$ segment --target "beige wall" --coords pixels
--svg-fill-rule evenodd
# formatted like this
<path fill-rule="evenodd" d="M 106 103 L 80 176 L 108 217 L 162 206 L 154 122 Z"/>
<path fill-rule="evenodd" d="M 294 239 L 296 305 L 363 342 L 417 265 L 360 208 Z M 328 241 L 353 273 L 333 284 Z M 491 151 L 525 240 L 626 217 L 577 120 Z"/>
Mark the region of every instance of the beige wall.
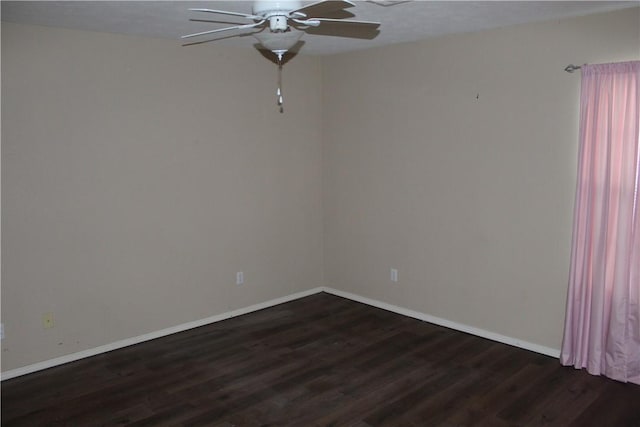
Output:
<path fill-rule="evenodd" d="M 568 266 L 575 170 L 579 76 L 561 71 L 568 63 L 617 61 L 638 58 L 638 9 L 597 16 L 462 35 L 344 55 L 319 58 L 299 56 L 285 67 L 286 114 L 276 113 L 274 95 L 275 67 L 255 52 L 210 45 L 182 48 L 177 42 L 8 24 L 2 23 L 2 318 L 7 332 L 1 346 L 3 371 L 140 335 L 323 285 L 557 349 L 560 341 Z M 55 328 L 43 330 L 42 314 L 53 312 Z M 390 267 L 399 268 L 399 284 L 388 283 Z M 234 285 L 235 271 L 245 271 L 245 286 Z"/>
<path fill-rule="evenodd" d="M 594 63 L 640 59 L 640 8 L 605 14 L 448 37 L 333 57 L 323 61 L 324 126 L 323 165 L 324 171 L 325 285 L 542 346 L 560 348 L 568 273 L 576 167 L 579 89 L 580 75 L 562 71 L 568 63 Z M 389 278 L 390 267 L 399 269 L 399 283 L 392 284 Z"/>
<path fill-rule="evenodd" d="M 184 323 L 322 285 L 321 158 L 321 59 L 301 56 L 287 65 L 284 78 L 287 113 L 280 115 L 275 104 L 276 67 L 255 51 L 227 49 L 212 44 L 185 48 L 177 41 L 158 40 L 2 23 L 2 318 L 7 336 L 2 342 L 2 371 L 11 369 Z M 53 312 L 54 328 L 43 330 L 42 314 Z M 235 286 L 235 272 L 244 271 L 246 284 Z"/>

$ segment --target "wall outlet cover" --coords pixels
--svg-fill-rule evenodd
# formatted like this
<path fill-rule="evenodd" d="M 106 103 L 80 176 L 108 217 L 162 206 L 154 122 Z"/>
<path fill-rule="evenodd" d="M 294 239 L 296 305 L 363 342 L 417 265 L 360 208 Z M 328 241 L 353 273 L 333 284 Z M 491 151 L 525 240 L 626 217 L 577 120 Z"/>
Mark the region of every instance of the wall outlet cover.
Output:
<path fill-rule="evenodd" d="M 45 313 L 44 315 L 43 313 L 42 319 L 43 327 L 46 329 L 53 328 L 54 324 L 53 319 L 53 314 L 51 313 Z"/>

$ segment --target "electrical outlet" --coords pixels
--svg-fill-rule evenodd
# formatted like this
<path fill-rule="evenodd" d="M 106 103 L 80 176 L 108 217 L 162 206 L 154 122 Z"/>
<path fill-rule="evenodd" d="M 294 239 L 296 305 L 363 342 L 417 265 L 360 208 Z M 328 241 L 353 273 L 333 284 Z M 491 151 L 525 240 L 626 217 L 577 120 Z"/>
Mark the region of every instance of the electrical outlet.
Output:
<path fill-rule="evenodd" d="M 390 280 L 393 282 L 398 282 L 398 270 L 394 268 L 391 268 L 390 273 Z"/>
<path fill-rule="evenodd" d="M 242 285 L 244 282 L 244 277 L 243 272 L 237 272 L 236 275 L 236 284 L 238 285 Z"/>
<path fill-rule="evenodd" d="M 43 313 L 42 319 L 43 327 L 46 329 L 53 328 L 54 324 L 53 318 L 53 314 L 51 313 L 45 313 L 44 315 Z"/>

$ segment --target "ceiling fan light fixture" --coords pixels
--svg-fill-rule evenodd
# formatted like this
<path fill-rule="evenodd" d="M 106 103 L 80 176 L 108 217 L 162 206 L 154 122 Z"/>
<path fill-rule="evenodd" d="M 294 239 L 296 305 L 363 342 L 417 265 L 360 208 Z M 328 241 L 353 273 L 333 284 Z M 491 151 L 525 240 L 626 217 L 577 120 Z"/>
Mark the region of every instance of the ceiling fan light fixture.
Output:
<path fill-rule="evenodd" d="M 259 41 L 261 46 L 277 55 L 279 58 L 292 48 L 299 41 L 303 34 L 302 31 L 291 30 L 286 32 L 279 32 L 263 31 L 252 35 Z"/>

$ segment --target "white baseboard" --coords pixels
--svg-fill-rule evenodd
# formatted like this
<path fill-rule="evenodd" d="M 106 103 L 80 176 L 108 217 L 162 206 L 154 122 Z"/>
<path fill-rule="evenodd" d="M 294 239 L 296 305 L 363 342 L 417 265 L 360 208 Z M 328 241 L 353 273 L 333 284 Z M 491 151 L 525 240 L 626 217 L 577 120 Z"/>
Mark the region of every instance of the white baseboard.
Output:
<path fill-rule="evenodd" d="M 553 357 L 559 358 L 560 350 L 520 340 L 478 328 L 473 327 L 412 310 L 342 291 L 327 287 L 318 287 L 309 290 L 274 299 L 232 311 L 138 336 L 48 360 L 1 373 L 0 381 L 6 380 L 107 352 L 198 327 L 246 314 L 318 293 L 324 292 L 362 303 L 406 316 L 510 345 Z"/>
<path fill-rule="evenodd" d="M 470 334 L 498 342 L 532 351 L 538 353 L 550 356 L 555 358 L 559 358 L 560 350 L 521 340 L 482 329 L 455 322 L 416 311 L 353 294 L 326 287 L 322 287 L 322 291 L 338 296 L 379 308 L 399 314 Z"/>
<path fill-rule="evenodd" d="M 323 291 L 323 288 L 319 287 L 313 289 L 289 295 L 217 315 L 179 325 L 142 335 L 118 341 L 108 344 L 33 364 L 1 373 L 0 381 L 6 380 L 78 360 L 147 341 L 180 332 L 242 315 L 318 293 Z"/>

